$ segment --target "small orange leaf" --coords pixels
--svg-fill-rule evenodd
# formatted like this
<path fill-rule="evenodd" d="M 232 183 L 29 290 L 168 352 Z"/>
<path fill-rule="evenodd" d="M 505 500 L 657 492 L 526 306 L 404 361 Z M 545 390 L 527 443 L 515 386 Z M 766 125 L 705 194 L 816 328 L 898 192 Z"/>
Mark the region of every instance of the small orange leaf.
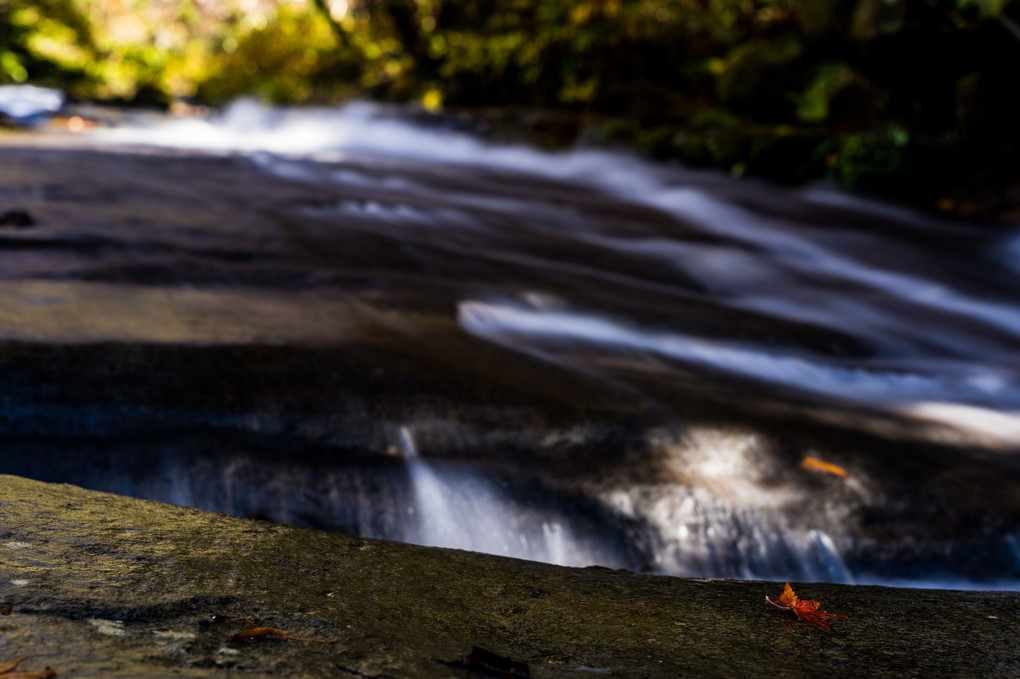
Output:
<path fill-rule="evenodd" d="M 4 674 L 8 673 L 12 671 L 23 661 L 28 657 L 24 656 L 14 659 L 8 661 L 0 662 L 0 674 Z"/>
<path fill-rule="evenodd" d="M 773 601 L 766 595 L 766 600 L 772 605 L 782 609 L 791 610 L 802 621 L 821 628 L 831 632 L 831 620 L 848 620 L 849 616 L 829 613 L 820 609 L 820 602 L 800 600 L 788 582 L 787 582 L 778 603 Z"/>
<path fill-rule="evenodd" d="M 803 469 L 811 471 L 818 471 L 839 477 L 845 479 L 849 476 L 845 469 L 832 463 L 825 462 L 817 458 L 810 456 L 806 456 L 801 464 Z"/>
<path fill-rule="evenodd" d="M 38 671 L 22 671 L 14 672 L 18 665 L 25 660 L 27 656 L 6 661 L 0 662 L 0 675 L 4 675 L 1 679 L 46 679 L 57 676 L 56 670 L 49 669 Z"/>

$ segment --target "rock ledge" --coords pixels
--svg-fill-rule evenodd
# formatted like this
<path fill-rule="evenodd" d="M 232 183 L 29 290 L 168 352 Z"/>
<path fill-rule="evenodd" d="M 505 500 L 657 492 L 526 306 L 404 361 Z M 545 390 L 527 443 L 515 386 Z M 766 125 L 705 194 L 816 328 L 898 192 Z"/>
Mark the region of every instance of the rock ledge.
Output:
<path fill-rule="evenodd" d="M 281 526 L 8 476 L 0 478 L 0 659 L 27 655 L 23 669 L 56 668 L 59 677 L 104 677 L 225 676 L 242 670 L 247 677 L 442 677 L 479 675 L 438 662 L 462 659 L 475 645 L 529 665 L 533 677 L 619 676 L 623 677 L 1014 676 L 1020 675 L 1020 593 L 936 591 L 794 583 L 799 593 L 852 618 L 827 634 L 766 605 L 764 595 L 779 595 L 782 583 L 699 580 L 642 575 L 599 568 L 572 569 L 482 555 L 362 539 Z M 263 639 L 232 646 L 227 639 L 254 624 L 281 629 L 296 637 L 332 641 L 327 644 Z"/>

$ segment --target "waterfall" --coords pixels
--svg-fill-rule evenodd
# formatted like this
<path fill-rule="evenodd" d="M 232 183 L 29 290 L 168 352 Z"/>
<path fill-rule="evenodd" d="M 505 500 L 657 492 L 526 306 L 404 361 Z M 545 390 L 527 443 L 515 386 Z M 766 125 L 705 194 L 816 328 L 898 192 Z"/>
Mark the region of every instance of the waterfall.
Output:
<path fill-rule="evenodd" d="M 418 451 L 410 428 L 403 424 L 398 431 L 399 446 L 407 465 L 413 501 L 405 540 L 415 544 L 473 551 L 569 566 L 618 564 L 620 559 L 608 542 L 601 544 L 600 536 L 578 536 L 562 521 L 552 516 L 544 516 L 515 502 L 498 483 L 453 464 L 436 464 L 428 462 Z"/>
<path fill-rule="evenodd" d="M 89 219 L 7 232 L 0 309 L 12 347 L 0 404 L 1 470 L 311 527 L 575 566 L 598 565 L 664 574 L 898 584 L 1014 586 L 1020 579 L 1017 544 L 1020 437 L 1020 239 L 1013 233 L 933 218 L 814 186 L 794 191 L 585 148 L 563 153 L 491 144 L 450 130 L 416 127 L 393 111 L 357 104 L 338 109 L 280 109 L 244 100 L 207 119 L 143 119 L 76 138 L 75 164 L 33 156 L 31 169 L 48 177 L 40 208 L 80 209 Z M 131 168 L 108 196 L 88 184 L 117 165 L 96 150 L 123 146 L 117 156 Z M 810 456 L 843 474 L 803 467 Z"/>

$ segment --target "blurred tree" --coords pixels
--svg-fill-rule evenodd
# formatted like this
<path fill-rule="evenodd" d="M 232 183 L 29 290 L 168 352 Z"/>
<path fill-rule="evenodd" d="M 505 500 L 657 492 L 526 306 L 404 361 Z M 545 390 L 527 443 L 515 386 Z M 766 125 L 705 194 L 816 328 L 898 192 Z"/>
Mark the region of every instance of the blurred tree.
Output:
<path fill-rule="evenodd" d="M 93 55 L 91 27 L 78 2 L 71 0 L 0 0 L 0 82 L 11 83 L 33 82 L 58 86 L 83 78 L 85 68 Z"/>
<path fill-rule="evenodd" d="M 357 97 L 420 103 L 430 110 L 464 107 L 546 111 L 568 121 L 554 133 L 562 144 L 596 121 L 596 138 L 626 142 L 656 154 L 747 172 L 798 179 L 825 174 L 862 185 L 871 174 L 885 182 L 929 166 L 961 167 L 961 153 L 982 153 L 998 158 L 1003 167 L 1015 167 L 1020 137 L 1020 92 L 1014 82 L 1020 59 L 1020 0 L 485 0 L 0 0 L 0 82 L 37 82 L 64 88 L 74 96 L 160 104 L 182 97 L 219 105 L 247 93 L 275 102 L 334 102 Z M 920 151 L 926 160 L 907 162 Z"/>

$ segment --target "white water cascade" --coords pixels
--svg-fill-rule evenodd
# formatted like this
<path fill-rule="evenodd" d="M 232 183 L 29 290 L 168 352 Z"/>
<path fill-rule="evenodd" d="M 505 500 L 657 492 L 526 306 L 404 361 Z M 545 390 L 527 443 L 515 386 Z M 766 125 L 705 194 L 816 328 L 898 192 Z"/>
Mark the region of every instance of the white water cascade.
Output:
<path fill-rule="evenodd" d="M 619 558 L 595 540 L 581 538 L 562 522 L 550 517 L 545 517 L 517 504 L 499 488 L 498 484 L 455 465 L 435 465 L 425 460 L 418 451 L 410 428 L 403 424 L 398 432 L 400 450 L 406 462 L 413 492 L 413 502 L 408 509 L 411 518 L 405 540 L 415 544 L 473 551 L 575 567 L 618 564 Z"/>

